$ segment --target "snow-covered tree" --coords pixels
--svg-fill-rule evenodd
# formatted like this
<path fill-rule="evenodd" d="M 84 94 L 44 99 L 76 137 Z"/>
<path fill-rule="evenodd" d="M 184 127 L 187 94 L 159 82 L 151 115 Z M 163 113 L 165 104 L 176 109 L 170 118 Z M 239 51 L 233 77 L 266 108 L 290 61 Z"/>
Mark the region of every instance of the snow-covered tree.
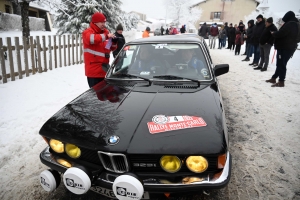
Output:
<path fill-rule="evenodd" d="M 123 12 L 121 15 L 122 22 L 120 23 L 123 25 L 124 31 L 128 31 L 132 29 L 132 28 L 136 29 L 139 21 L 140 19 L 141 18 L 137 15 L 133 13 L 128 13 L 130 14 Z"/>
<path fill-rule="evenodd" d="M 67 0 L 62 0 L 60 5 L 57 6 L 58 14 L 55 20 L 55 24 L 58 28 L 58 34 L 68 33 L 77 34 L 81 34 L 83 30 L 87 28 L 89 25 L 91 17 L 95 12 L 101 12 L 105 15 L 107 19 L 106 26 L 110 31 L 114 31 L 115 27 L 122 22 L 120 15 L 122 12 L 120 8 L 121 2 L 120 0 L 77 0 L 73 1 Z"/>
<path fill-rule="evenodd" d="M 266 10 L 263 14 L 261 11 L 256 10 L 252 11 L 249 15 L 244 17 L 245 21 L 244 23 L 247 27 L 247 22 L 252 19 L 252 20 L 256 21 L 256 17 L 260 14 L 262 14 L 265 19 L 266 17 L 266 19 L 270 17 L 274 18 L 273 19 L 273 22 L 276 27 L 279 28 L 282 26 L 282 19 L 281 21 L 282 16 L 275 12 L 273 12 L 270 8 L 267 12 Z"/>
<path fill-rule="evenodd" d="M 177 26 L 186 24 L 187 26 L 191 28 L 195 28 L 194 24 L 201 16 L 202 12 L 203 11 L 198 8 L 192 6 L 195 4 L 195 0 L 165 0 L 165 5 L 167 9 L 167 13 L 168 17 L 174 19 L 173 24 Z"/>

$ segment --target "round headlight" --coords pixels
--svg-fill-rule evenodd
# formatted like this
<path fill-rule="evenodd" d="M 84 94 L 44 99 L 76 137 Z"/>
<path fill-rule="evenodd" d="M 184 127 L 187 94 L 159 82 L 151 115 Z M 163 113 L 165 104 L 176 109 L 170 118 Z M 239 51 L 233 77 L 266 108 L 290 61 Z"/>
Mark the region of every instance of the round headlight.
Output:
<path fill-rule="evenodd" d="M 70 156 L 72 158 L 76 158 L 80 157 L 81 153 L 81 152 L 80 148 L 75 145 L 71 144 L 66 144 L 65 149 L 66 152 L 68 156 Z"/>
<path fill-rule="evenodd" d="M 166 155 L 166 156 L 161 157 L 160 162 L 161 167 L 167 172 L 172 173 L 174 173 L 180 170 L 181 166 L 181 160 L 176 156 L 170 156 Z"/>
<path fill-rule="evenodd" d="M 61 141 L 53 139 L 51 139 L 49 144 L 50 144 L 51 149 L 58 153 L 63 153 L 64 151 L 64 145 Z"/>
<path fill-rule="evenodd" d="M 208 167 L 208 163 L 206 159 L 204 157 L 200 156 L 189 156 L 186 161 L 186 164 L 189 170 L 193 171 L 191 172 L 199 173 L 204 172 Z"/>

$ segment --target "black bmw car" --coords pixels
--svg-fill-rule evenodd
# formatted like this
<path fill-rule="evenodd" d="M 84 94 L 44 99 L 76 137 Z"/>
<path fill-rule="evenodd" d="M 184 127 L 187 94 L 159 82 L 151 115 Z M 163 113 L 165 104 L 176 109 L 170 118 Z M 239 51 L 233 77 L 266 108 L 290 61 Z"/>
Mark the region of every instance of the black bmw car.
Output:
<path fill-rule="evenodd" d="M 41 162 L 51 168 L 40 173 L 40 183 L 44 189 L 50 192 L 54 191 L 62 179 L 67 189 L 76 194 L 85 194 L 89 189 L 111 198 L 126 199 L 149 199 L 158 195 L 171 195 L 184 192 L 198 192 L 204 189 L 213 189 L 225 187 L 230 180 L 231 168 L 231 159 L 224 108 L 218 82 L 216 77 L 228 72 L 230 67 L 226 64 L 214 65 L 205 42 L 201 37 L 182 34 L 178 35 L 137 39 L 126 44 L 108 69 L 105 80 L 88 90 L 65 106 L 50 118 L 40 129 L 40 133 L 47 143 L 47 147 L 40 154 Z"/>

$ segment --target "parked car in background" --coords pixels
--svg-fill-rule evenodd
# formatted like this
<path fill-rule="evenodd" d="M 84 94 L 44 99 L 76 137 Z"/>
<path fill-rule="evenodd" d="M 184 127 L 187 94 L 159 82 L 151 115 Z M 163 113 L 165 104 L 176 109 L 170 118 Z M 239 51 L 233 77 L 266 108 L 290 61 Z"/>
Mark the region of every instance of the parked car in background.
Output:
<path fill-rule="evenodd" d="M 161 35 L 161 31 L 158 27 L 156 30 L 155 28 L 154 35 L 154 36 L 158 36 Z"/>
<path fill-rule="evenodd" d="M 194 33 L 175 35 L 168 35 L 164 37 L 152 37 L 133 40 L 125 45 L 108 69 L 105 79 L 76 98 L 51 117 L 42 127 L 39 132 L 48 145 L 40 154 L 41 162 L 51 168 L 40 173 L 40 184 L 47 191 L 51 192 L 55 190 L 62 180 L 66 188 L 74 194 L 83 194 L 90 190 L 111 198 L 126 199 L 155 199 L 167 194 L 171 196 L 183 193 L 198 193 L 205 189 L 215 189 L 225 187 L 229 182 L 231 174 L 231 156 L 229 152 L 229 142 L 224 107 L 217 77 L 228 72 L 229 68 L 228 64 L 213 65 L 205 40 Z M 188 63 L 185 58 L 191 59 Z"/>

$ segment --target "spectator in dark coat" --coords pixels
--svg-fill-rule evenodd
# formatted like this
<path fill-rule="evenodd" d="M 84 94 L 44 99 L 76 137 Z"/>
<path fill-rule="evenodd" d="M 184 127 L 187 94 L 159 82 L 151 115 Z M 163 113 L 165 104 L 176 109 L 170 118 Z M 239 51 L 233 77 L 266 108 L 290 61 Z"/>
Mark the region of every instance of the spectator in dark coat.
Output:
<path fill-rule="evenodd" d="M 241 34 L 243 34 L 245 31 L 245 24 L 244 26 L 243 22 L 239 22 L 239 24 L 238 28 Z"/>
<path fill-rule="evenodd" d="M 162 25 L 161 28 L 161 35 L 165 35 L 162 33 L 164 33 L 164 29 Z"/>
<path fill-rule="evenodd" d="M 230 36 L 229 47 L 230 51 L 232 48 L 234 51 L 235 45 L 236 32 L 236 28 L 234 26 L 233 28 L 231 23 L 231 29 L 229 31 Z"/>
<path fill-rule="evenodd" d="M 252 43 L 253 44 L 254 56 L 253 62 L 248 65 L 250 65 L 257 66 L 260 58 L 260 51 L 259 44 L 260 38 L 265 28 L 265 19 L 264 21 L 262 14 L 258 15 L 256 19 L 257 19 L 256 25 L 253 30 Z"/>
<path fill-rule="evenodd" d="M 295 13 L 291 11 L 290 11 L 286 13 L 282 19 L 285 22 L 281 28 L 277 31 L 271 32 L 272 35 L 275 39 L 275 48 L 277 52 L 276 71 L 275 72 L 271 79 L 270 79 L 265 82 L 275 83 L 271 86 L 273 87 L 284 87 L 285 85 L 284 83 L 286 75 L 286 67 L 287 63 L 289 60 L 293 55 L 297 47 L 297 42 L 298 26 L 299 21 L 295 18 Z M 276 80 L 279 76 L 279 80 L 276 84 Z"/>
<path fill-rule="evenodd" d="M 275 25 L 273 23 L 273 18 L 271 17 L 267 19 L 266 23 L 266 27 L 263 32 L 260 39 L 260 62 L 258 66 L 259 67 L 253 68 L 256 70 L 266 71 L 268 67 L 269 62 L 269 58 L 271 47 L 272 47 L 274 42 L 274 38 L 272 36 L 271 32 L 276 31 L 277 31 L 277 29 Z"/>
<path fill-rule="evenodd" d="M 204 23 L 199 30 L 198 35 L 206 39 L 208 38 L 208 35 L 209 29 L 206 24 L 207 23 Z"/>
<path fill-rule="evenodd" d="M 248 26 L 247 31 L 245 36 L 246 40 L 246 45 L 247 43 L 246 48 L 247 48 L 246 51 L 246 58 L 243 60 L 241 61 L 250 61 L 250 57 L 252 56 L 253 50 L 252 38 L 254 25 L 254 20 L 249 20 L 248 22 Z"/>
<path fill-rule="evenodd" d="M 170 29 L 166 28 L 166 35 L 169 35 L 169 30 Z"/>
<path fill-rule="evenodd" d="M 117 24 L 119 25 L 116 28 L 116 32 L 114 34 L 118 40 L 117 41 L 117 49 L 114 51 L 113 52 L 114 59 L 116 57 L 119 52 L 123 47 L 125 43 L 126 43 L 125 38 L 122 33 L 123 33 L 123 28 L 121 24 Z"/>
<path fill-rule="evenodd" d="M 223 47 L 227 46 L 226 45 L 226 41 L 228 37 L 229 31 L 228 33 L 229 29 L 228 24 L 226 21 L 225 24 L 224 28 L 226 32 L 226 35 L 224 39 L 223 40 Z"/>
<path fill-rule="evenodd" d="M 186 29 L 184 25 L 182 25 L 181 29 L 180 27 L 180 32 L 183 33 L 187 32 L 186 31 Z"/>

